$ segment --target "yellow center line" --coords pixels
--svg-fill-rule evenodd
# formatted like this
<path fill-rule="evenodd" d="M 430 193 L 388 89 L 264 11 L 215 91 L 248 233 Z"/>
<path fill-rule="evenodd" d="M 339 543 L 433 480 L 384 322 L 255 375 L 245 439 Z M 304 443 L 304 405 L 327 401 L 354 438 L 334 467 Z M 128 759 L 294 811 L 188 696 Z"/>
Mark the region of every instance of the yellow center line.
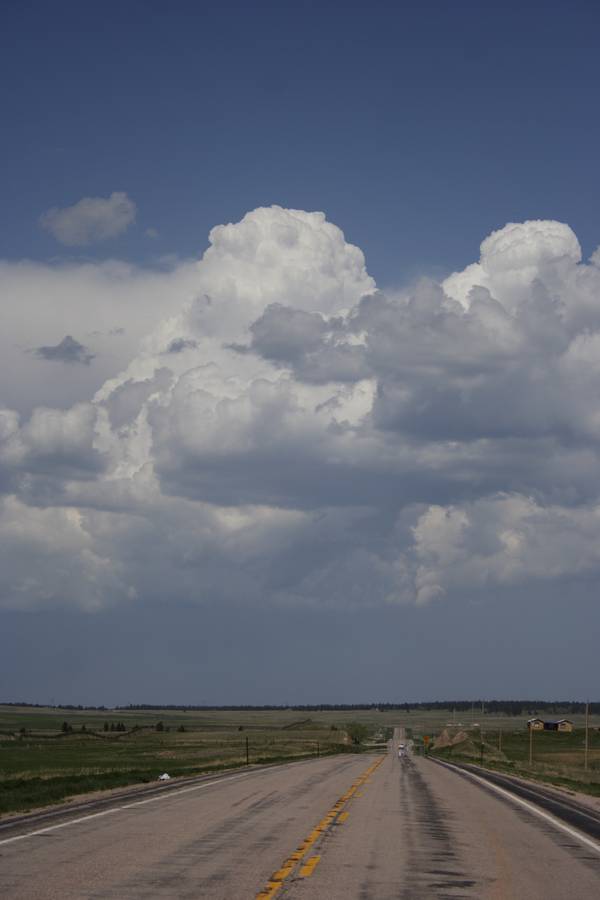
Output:
<path fill-rule="evenodd" d="M 277 871 L 273 873 L 263 890 L 256 895 L 256 900 L 270 900 L 282 886 L 284 882 L 304 858 L 314 844 L 331 825 L 335 821 L 345 821 L 349 812 L 342 812 L 343 808 L 353 796 L 357 795 L 358 788 L 363 786 L 386 757 L 382 756 L 374 763 L 355 781 L 347 792 L 338 800 L 327 814 L 301 843 L 295 852 L 288 857 Z M 313 856 L 300 868 L 299 873 L 301 877 L 309 877 L 313 872 L 321 857 Z"/>
<path fill-rule="evenodd" d="M 312 874 L 321 857 L 318 855 L 316 855 L 307 860 L 306 864 L 300 868 L 299 875 L 302 877 L 310 877 Z"/>

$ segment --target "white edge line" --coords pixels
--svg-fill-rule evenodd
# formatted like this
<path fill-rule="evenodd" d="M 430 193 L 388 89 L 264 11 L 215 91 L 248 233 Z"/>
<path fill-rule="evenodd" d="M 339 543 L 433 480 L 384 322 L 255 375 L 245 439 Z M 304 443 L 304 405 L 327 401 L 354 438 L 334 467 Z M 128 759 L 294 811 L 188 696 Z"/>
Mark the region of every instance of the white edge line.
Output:
<path fill-rule="evenodd" d="M 468 770 L 457 767 L 450 763 L 444 762 L 441 764 L 448 768 L 465 775 L 489 788 L 513 802 L 520 805 L 532 813 L 545 820 L 556 827 L 600 854 L 600 844 L 567 825 L 562 822 L 557 818 L 509 791 Z"/>
<path fill-rule="evenodd" d="M 224 784 L 254 774 L 252 771 L 218 779 L 195 786 L 171 791 L 143 800 L 105 810 L 33 831 L 23 834 L 0 840 L 0 846 L 5 845 L 54 831 L 97 818 L 157 801 L 180 796 L 180 795 L 203 789 L 216 784 Z"/>

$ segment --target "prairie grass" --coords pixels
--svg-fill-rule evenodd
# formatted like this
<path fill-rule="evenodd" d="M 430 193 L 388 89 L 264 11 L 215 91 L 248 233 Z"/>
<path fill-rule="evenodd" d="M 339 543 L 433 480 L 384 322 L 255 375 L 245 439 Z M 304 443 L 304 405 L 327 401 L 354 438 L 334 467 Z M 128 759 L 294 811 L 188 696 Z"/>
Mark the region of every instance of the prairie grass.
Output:
<path fill-rule="evenodd" d="M 467 730 L 468 739 L 459 743 L 432 751 L 437 755 L 448 760 L 476 762 L 501 771 L 548 782 L 595 795 L 600 795 L 600 733 L 595 726 L 588 730 L 587 770 L 585 766 L 585 729 L 580 727 L 569 733 L 550 731 L 533 732 L 532 745 L 532 763 L 529 765 L 530 735 L 525 723 L 521 727 L 502 730 L 490 728 L 488 722 L 488 727 Z"/>
<path fill-rule="evenodd" d="M 250 764 L 275 762 L 352 750 L 342 726 L 333 728 L 328 723 L 287 715 L 230 713 L 226 715 L 178 713 L 168 711 L 125 713 L 121 711 L 65 711 L 21 709 L 0 706 L 0 814 L 28 810 L 86 793 L 140 783 L 154 782 L 164 770 L 172 776 L 187 776 L 245 765 L 247 744 Z M 110 731 L 111 724 L 124 726 L 125 731 Z"/>

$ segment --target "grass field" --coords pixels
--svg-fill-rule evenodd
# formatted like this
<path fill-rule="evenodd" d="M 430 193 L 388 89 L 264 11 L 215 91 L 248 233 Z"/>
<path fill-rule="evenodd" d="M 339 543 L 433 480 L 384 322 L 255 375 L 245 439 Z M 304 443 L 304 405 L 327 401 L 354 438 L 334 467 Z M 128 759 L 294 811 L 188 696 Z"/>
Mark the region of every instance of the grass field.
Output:
<path fill-rule="evenodd" d="M 0 706 L 0 814 L 31 809 L 84 793 L 133 784 L 155 781 L 163 771 L 173 776 L 190 775 L 245 765 L 247 748 L 250 763 L 265 763 L 355 750 L 345 729 L 349 721 L 356 721 L 360 716 L 314 716 L 292 711 L 189 712 L 161 711 L 104 711 L 40 709 Z M 387 737 L 390 733 L 383 723 L 369 722 L 369 734 Z"/>
<path fill-rule="evenodd" d="M 579 717 L 573 716 L 572 720 L 577 726 L 571 734 L 552 731 L 534 731 L 532 735 L 532 764 L 529 763 L 530 745 L 530 736 L 525 722 L 518 727 L 495 727 L 488 721 L 482 727 L 470 728 L 461 732 L 466 738 L 453 745 L 435 748 L 431 751 L 442 758 L 479 762 L 497 769 L 562 785 L 596 795 L 600 795 L 600 734 L 596 717 L 590 723 L 588 738 L 587 769 L 585 751 L 585 730 Z M 457 728 L 446 728 L 449 738 L 461 731 Z"/>
<path fill-rule="evenodd" d="M 348 711 L 256 710 L 208 710 L 194 711 L 154 710 L 77 710 L 0 706 L 0 815 L 35 808 L 86 793 L 156 780 L 163 771 L 177 777 L 245 765 L 247 740 L 250 763 L 264 763 L 353 750 L 345 729 L 351 721 L 365 726 L 368 738 L 388 739 L 394 726 L 404 725 L 418 748 L 423 748 L 423 737 L 435 738 L 449 725 L 449 731 L 467 730 L 472 739 L 469 746 L 439 752 L 452 758 L 479 758 L 482 733 L 487 763 L 532 774 L 528 766 L 528 736 L 525 716 L 491 716 L 475 709 L 461 716 L 449 710 L 393 710 L 361 709 Z M 534 734 L 534 770 L 538 775 L 557 780 L 581 782 L 589 791 L 600 790 L 600 732 L 590 731 L 589 772 L 583 773 L 582 731 L 578 730 L 573 735 L 544 732 Z M 502 755 L 493 753 L 502 731 Z M 593 727 L 600 727 L 600 716 L 589 720 Z M 583 716 L 569 716 L 581 728 Z"/>

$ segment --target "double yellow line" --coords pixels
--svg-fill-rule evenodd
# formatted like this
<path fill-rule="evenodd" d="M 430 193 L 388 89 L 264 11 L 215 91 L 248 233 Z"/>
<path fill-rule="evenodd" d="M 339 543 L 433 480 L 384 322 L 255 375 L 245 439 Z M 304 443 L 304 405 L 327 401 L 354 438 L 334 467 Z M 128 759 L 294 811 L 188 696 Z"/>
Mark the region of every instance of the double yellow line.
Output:
<path fill-rule="evenodd" d="M 334 805 L 326 815 L 302 842 L 294 853 L 289 856 L 278 870 L 272 874 L 264 889 L 256 895 L 256 900 L 270 900 L 282 886 L 284 882 L 305 857 L 318 839 L 332 824 L 339 816 L 339 821 L 343 823 L 349 814 L 343 811 L 344 807 L 369 778 L 386 757 L 382 756 L 365 771 L 352 785 L 349 789 Z M 311 876 L 321 856 L 313 856 L 300 867 L 299 874 L 302 878 Z"/>

